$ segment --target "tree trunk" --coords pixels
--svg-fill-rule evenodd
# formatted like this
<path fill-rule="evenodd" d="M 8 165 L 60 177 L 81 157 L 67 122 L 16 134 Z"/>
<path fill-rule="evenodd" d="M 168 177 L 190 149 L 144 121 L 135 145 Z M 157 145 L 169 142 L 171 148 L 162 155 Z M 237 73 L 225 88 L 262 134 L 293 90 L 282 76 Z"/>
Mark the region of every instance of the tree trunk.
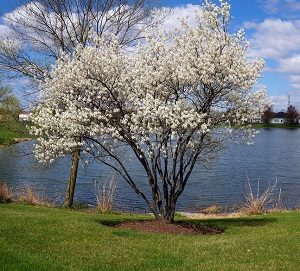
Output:
<path fill-rule="evenodd" d="M 174 222 L 175 210 L 175 205 L 177 204 L 173 203 L 170 203 L 169 206 L 166 206 L 164 211 L 163 214 L 163 220 L 169 223 L 173 223 Z"/>
<path fill-rule="evenodd" d="M 175 194 L 170 192 L 170 195 L 167 191 L 163 191 L 165 192 L 163 196 L 164 196 L 163 202 L 162 202 L 158 185 L 154 185 L 152 188 L 153 205 L 151 206 L 147 205 L 153 213 L 155 217 L 155 219 L 159 221 L 163 221 L 167 223 L 173 223 L 174 221 L 175 212 L 177 199 L 175 195 L 173 195 Z"/>
<path fill-rule="evenodd" d="M 77 178 L 77 174 L 80 156 L 80 150 L 78 149 L 72 153 L 72 162 L 70 174 L 68 187 L 64 202 L 64 207 L 68 208 L 72 208 L 76 182 Z"/>

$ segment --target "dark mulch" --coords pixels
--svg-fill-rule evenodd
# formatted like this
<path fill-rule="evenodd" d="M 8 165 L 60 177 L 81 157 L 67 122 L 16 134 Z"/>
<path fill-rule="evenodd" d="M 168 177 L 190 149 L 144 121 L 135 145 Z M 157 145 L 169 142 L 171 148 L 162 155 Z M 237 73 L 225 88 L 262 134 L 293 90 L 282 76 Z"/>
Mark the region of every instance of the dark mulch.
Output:
<path fill-rule="evenodd" d="M 128 229 L 146 232 L 157 233 L 161 233 L 184 234 L 202 234 L 200 235 L 209 234 L 219 234 L 224 232 L 224 229 L 195 224 L 188 222 L 177 222 L 172 224 L 160 221 L 152 220 L 148 220 L 144 221 L 127 221 L 113 226 L 119 228 Z"/>

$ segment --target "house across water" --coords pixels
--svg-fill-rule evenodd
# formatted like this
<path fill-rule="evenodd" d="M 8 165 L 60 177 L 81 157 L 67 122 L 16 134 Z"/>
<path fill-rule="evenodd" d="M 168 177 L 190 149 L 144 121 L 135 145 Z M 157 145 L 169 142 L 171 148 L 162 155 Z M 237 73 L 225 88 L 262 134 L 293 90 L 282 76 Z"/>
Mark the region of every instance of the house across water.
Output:
<path fill-rule="evenodd" d="M 282 111 L 275 113 L 273 113 L 273 115 L 270 119 L 269 123 L 274 124 L 283 124 L 290 123 L 290 121 L 286 113 Z M 263 116 L 258 115 L 250 119 L 250 123 L 263 123 Z M 296 118 L 295 120 L 296 121 L 291 123 L 300 123 L 300 119 Z"/>
<path fill-rule="evenodd" d="M 286 113 L 284 112 L 278 112 L 277 114 L 276 112 L 273 118 L 272 117 L 270 123 L 275 124 L 282 124 L 286 123 Z"/>
<path fill-rule="evenodd" d="M 19 121 L 30 121 L 30 112 L 27 112 L 25 111 L 19 114 Z"/>

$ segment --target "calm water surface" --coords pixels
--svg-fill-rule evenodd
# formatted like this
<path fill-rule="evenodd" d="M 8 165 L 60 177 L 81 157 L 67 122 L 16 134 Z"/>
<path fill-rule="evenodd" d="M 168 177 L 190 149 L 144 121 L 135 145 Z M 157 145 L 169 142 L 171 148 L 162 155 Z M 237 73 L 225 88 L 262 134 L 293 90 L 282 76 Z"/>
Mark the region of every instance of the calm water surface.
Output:
<path fill-rule="evenodd" d="M 273 183 L 278 179 L 277 192 L 281 187 L 283 204 L 287 207 L 291 208 L 300 206 L 300 129 L 261 129 L 252 146 L 229 144 L 228 148 L 221 153 L 219 159 L 208 169 L 199 166 L 194 172 L 188 184 L 184 193 L 178 203 L 178 210 L 192 210 L 198 207 L 214 204 L 230 206 L 240 202 L 243 198 L 243 188 L 248 177 L 255 188 L 259 179 L 261 188 L 267 186 L 269 182 Z M 64 193 L 66 189 L 70 165 L 70 158 L 60 159 L 57 163 L 47 168 L 41 167 L 30 153 L 32 152 L 32 142 L 27 142 L 0 149 L 0 179 L 5 180 L 10 186 L 15 187 L 22 185 L 32 185 L 43 195 L 59 203 L 63 201 Z M 87 167 L 80 167 L 75 197 L 75 202 L 95 203 L 94 186 L 95 180 L 102 180 L 109 179 L 111 173 L 106 169 L 96 164 L 92 164 Z M 118 208 L 128 210 L 141 211 L 145 210 L 145 204 L 122 179 L 117 177 L 117 195 L 116 204 Z M 130 166 L 135 178 L 143 189 L 150 192 L 143 171 L 131 160 Z"/>

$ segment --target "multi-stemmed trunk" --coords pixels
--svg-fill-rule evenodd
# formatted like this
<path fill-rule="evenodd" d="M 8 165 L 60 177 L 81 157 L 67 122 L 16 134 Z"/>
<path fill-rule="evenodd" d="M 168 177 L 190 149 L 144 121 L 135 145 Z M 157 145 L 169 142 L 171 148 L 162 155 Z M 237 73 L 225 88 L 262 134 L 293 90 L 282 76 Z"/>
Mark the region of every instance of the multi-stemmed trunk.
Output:
<path fill-rule="evenodd" d="M 169 191 L 168 193 L 164 194 L 163 199 L 161 199 L 159 188 L 157 185 L 156 187 L 152 187 L 152 204 L 149 206 L 155 217 L 157 221 L 163 221 L 167 223 L 173 223 L 175 214 L 177 199 L 178 198 L 176 194 L 176 193 Z"/>
<path fill-rule="evenodd" d="M 174 221 L 175 212 L 175 208 L 173 208 L 167 207 L 160 211 L 152 211 L 154 215 L 156 220 L 158 221 L 162 221 L 168 223 L 173 223 Z"/>
<path fill-rule="evenodd" d="M 173 223 L 174 222 L 174 218 L 175 214 L 176 203 L 171 203 L 170 206 L 166 206 L 163 212 L 163 220 L 169 223 Z"/>

